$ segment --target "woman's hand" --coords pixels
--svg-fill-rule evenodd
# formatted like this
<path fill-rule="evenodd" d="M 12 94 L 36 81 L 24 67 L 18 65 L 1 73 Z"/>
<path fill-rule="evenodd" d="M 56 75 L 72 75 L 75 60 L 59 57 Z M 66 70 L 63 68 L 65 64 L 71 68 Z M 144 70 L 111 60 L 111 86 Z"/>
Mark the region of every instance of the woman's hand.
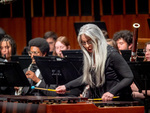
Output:
<path fill-rule="evenodd" d="M 144 99 L 145 97 L 143 93 L 136 92 L 132 92 L 132 96 L 133 98 L 137 98 Z"/>
<path fill-rule="evenodd" d="M 114 95 L 109 92 L 107 92 L 103 94 L 102 97 L 102 101 L 111 101 L 113 99 Z"/>
<path fill-rule="evenodd" d="M 133 92 L 138 92 L 139 90 L 135 83 L 133 82 L 130 86 Z"/>
<path fill-rule="evenodd" d="M 58 86 L 56 89 L 56 93 L 61 94 L 62 94 L 66 93 L 66 89 L 65 85 L 60 85 L 62 86 Z"/>

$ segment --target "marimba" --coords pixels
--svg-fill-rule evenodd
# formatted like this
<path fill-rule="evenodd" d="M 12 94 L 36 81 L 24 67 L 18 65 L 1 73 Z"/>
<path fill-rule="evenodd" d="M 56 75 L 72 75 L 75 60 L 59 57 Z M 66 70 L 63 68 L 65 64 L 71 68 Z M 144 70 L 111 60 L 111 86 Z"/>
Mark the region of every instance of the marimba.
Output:
<path fill-rule="evenodd" d="M 87 98 L 69 97 L 59 97 L 41 96 L 20 96 L 4 95 L 0 95 L 0 112 L 3 113 L 144 113 L 144 106 L 138 106 L 138 103 L 136 102 L 121 102 L 117 101 L 103 102 L 102 101 L 90 102 Z"/>

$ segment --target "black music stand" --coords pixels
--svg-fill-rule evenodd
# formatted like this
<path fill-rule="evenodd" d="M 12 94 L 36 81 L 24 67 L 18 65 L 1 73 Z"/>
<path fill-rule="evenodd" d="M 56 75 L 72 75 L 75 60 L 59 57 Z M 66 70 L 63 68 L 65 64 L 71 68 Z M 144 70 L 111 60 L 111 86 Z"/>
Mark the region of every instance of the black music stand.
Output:
<path fill-rule="evenodd" d="M 120 50 L 121 53 L 123 57 L 126 61 L 130 61 L 131 55 L 131 50 Z"/>
<path fill-rule="evenodd" d="M 64 57 L 67 58 L 78 59 L 82 59 L 83 58 L 83 54 L 82 50 L 78 50 L 74 49 L 75 50 L 63 50 L 62 52 Z"/>
<path fill-rule="evenodd" d="M 36 61 L 36 63 L 40 70 L 44 80 L 45 80 L 46 84 L 54 84 L 59 85 L 66 84 L 66 83 L 79 77 L 80 75 L 81 77 L 81 74 L 76 68 L 73 63 L 69 61 L 64 58 L 61 58 L 56 56 L 40 57 L 34 56 L 34 57 Z M 81 62 L 79 61 L 75 61 L 79 63 Z M 80 65 L 81 67 L 81 64 Z"/>
<path fill-rule="evenodd" d="M 126 61 L 130 61 L 131 55 L 131 50 L 120 50 L 121 53 L 123 57 Z M 144 55 L 143 49 L 138 49 L 137 52 L 137 56 L 136 61 L 143 61 L 144 59 L 145 53 Z"/>
<path fill-rule="evenodd" d="M 22 69 L 24 69 L 28 67 L 31 63 L 32 61 L 30 56 L 28 55 L 15 55 L 11 56 L 11 61 L 19 62 L 20 65 Z"/>
<path fill-rule="evenodd" d="M 20 66 L 19 63 L 13 62 L 0 62 L 0 86 L 12 87 L 17 86 L 30 86 L 29 82 Z"/>
<path fill-rule="evenodd" d="M 82 68 L 83 70 L 83 54 L 82 50 L 63 50 L 62 52 L 65 59 L 65 60 L 69 60 L 67 61 L 73 64 L 71 65 L 74 66 L 76 70 L 80 73 L 81 76 L 83 72 Z"/>
<path fill-rule="evenodd" d="M 148 99 L 147 90 L 150 90 L 150 62 L 128 62 L 129 65 L 133 73 L 134 77 L 134 81 L 137 87 L 138 87 L 140 92 L 143 90 L 145 90 L 145 107 L 146 113 L 148 113 Z"/>

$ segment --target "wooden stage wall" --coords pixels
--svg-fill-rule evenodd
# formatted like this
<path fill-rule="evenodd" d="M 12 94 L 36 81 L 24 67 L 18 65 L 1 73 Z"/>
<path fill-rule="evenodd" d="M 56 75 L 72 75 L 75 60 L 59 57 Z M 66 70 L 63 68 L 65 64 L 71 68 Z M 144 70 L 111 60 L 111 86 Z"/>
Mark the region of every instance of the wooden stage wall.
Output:
<path fill-rule="evenodd" d="M 83 22 L 94 21 L 94 17 L 92 16 L 56 16 L 52 17 L 32 17 L 32 38 L 40 37 L 44 37 L 43 36 L 45 32 L 50 30 L 55 31 L 58 35 L 59 36 L 63 35 L 68 37 L 69 40 L 71 45 L 71 49 L 79 49 L 79 45 L 78 45 L 75 31 L 74 26 L 74 22 Z M 139 44 L 138 48 L 142 48 L 144 47 L 144 43 L 150 40 L 150 29 L 148 25 L 147 19 L 150 18 L 149 15 L 150 14 L 140 14 L 136 15 L 105 15 L 101 16 L 101 21 L 103 21 L 107 24 L 106 25 L 108 31 L 109 37 L 112 38 L 114 33 L 120 30 L 124 30 L 126 29 L 132 31 L 133 31 L 133 26 L 132 28 L 133 23 L 134 23 L 138 22 L 141 26 L 139 29 L 139 41 L 141 44 L 142 45 Z M 1 27 L 9 34 L 14 38 L 17 44 L 17 54 L 21 55 L 21 53 L 23 49 L 26 45 L 26 22 L 24 17 L 22 18 L 16 18 L 10 17 L 12 18 L 0 18 L 0 27 Z"/>

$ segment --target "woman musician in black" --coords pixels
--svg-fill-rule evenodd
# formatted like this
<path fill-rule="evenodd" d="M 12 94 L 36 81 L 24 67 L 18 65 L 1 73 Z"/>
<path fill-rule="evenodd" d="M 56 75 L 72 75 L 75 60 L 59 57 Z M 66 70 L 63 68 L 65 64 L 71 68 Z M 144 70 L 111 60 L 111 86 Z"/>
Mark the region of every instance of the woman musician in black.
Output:
<path fill-rule="evenodd" d="M 64 93 L 68 90 L 84 85 L 89 85 L 90 87 L 90 91 L 89 98 L 102 98 L 103 101 L 107 101 L 112 100 L 114 96 L 119 96 L 119 100 L 132 100 L 131 92 L 132 93 L 130 86 L 133 81 L 133 76 L 132 72 L 127 63 L 119 53 L 116 49 L 108 45 L 101 30 L 95 25 L 93 24 L 86 24 L 81 27 L 78 37 L 78 42 L 83 52 L 84 59 L 83 63 L 83 76 L 80 77 L 64 85 L 59 86 L 56 88 L 56 92 L 60 94 Z"/>

